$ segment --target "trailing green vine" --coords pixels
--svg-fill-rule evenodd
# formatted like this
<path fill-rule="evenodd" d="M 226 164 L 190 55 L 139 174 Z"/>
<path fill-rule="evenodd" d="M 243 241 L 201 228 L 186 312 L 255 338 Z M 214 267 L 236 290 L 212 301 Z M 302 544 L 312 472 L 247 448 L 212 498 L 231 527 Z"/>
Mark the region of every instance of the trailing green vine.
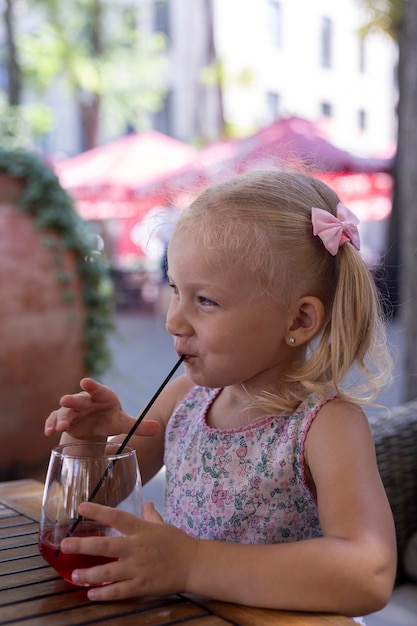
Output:
<path fill-rule="evenodd" d="M 112 319 L 112 300 L 107 265 L 94 250 L 94 233 L 87 223 L 75 212 L 73 200 L 62 187 L 52 168 L 37 154 L 18 149 L 12 150 L 0 148 L 0 172 L 22 182 L 23 189 L 17 203 L 24 212 L 33 216 L 35 228 L 46 233 L 42 244 L 51 251 L 54 263 L 57 268 L 56 277 L 63 290 L 63 300 L 69 303 L 75 298 L 71 286 L 74 277 L 61 264 L 63 260 L 63 254 L 67 249 L 74 255 L 78 274 L 82 284 L 82 294 L 86 317 L 84 334 L 85 358 L 84 364 L 86 375 L 97 376 L 101 374 L 109 367 L 111 359 L 107 343 L 107 334 L 113 328 Z M 57 239 L 47 235 L 52 231 L 58 235 Z"/>

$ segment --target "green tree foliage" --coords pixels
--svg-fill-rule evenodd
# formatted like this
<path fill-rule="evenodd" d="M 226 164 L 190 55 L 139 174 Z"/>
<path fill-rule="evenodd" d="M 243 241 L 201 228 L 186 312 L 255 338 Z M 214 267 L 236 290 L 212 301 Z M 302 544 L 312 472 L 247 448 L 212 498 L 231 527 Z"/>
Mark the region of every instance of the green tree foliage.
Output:
<path fill-rule="evenodd" d="M 21 9 L 24 5 L 26 10 L 15 10 L 15 19 L 19 19 L 15 44 L 9 41 L 9 46 L 17 45 L 20 68 L 24 84 L 40 103 L 52 84 L 56 85 L 74 101 L 78 108 L 84 139 L 84 148 L 90 148 L 98 143 L 100 128 L 105 128 L 107 134 L 115 136 L 125 132 L 127 125 L 140 131 L 145 127 L 148 115 L 159 108 L 164 92 L 162 76 L 165 67 L 162 53 L 166 43 L 163 35 L 155 33 L 143 34 L 140 29 L 140 13 L 137 3 L 115 2 L 108 0 L 73 0 L 66 2 L 59 0 L 13 0 Z M 45 121 L 38 111 L 38 121 Z"/>
<path fill-rule="evenodd" d="M 404 0 L 361 0 L 368 14 L 369 18 L 360 31 L 365 35 L 374 30 L 381 30 L 390 35 L 393 39 L 398 40 L 400 27 L 402 22 L 404 10 Z"/>

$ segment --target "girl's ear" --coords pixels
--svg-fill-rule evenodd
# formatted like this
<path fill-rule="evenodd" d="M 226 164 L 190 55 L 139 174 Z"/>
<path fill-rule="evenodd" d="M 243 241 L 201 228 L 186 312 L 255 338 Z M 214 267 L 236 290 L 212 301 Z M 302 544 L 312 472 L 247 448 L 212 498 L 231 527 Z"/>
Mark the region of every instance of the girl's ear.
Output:
<path fill-rule="evenodd" d="M 289 336 L 295 340 L 290 343 L 299 346 L 311 340 L 321 330 L 325 317 L 325 311 L 323 303 L 317 297 L 311 296 L 307 296 L 300 299 L 295 306 L 295 314 L 293 315 L 291 324 L 289 328 Z"/>

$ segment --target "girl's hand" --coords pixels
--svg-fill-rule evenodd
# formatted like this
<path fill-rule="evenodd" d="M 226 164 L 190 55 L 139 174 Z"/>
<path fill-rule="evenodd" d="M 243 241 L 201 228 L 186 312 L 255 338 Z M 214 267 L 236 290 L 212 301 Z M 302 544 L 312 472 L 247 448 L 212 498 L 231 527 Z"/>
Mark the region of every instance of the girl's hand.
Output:
<path fill-rule="evenodd" d="M 118 600 L 136 596 L 167 595 L 185 590 L 187 586 L 188 563 L 192 563 L 197 548 L 198 540 L 194 539 L 172 526 L 165 524 L 150 502 L 144 505 L 143 520 L 125 512 L 93 503 L 83 503 L 79 509 L 79 514 L 110 526 L 122 533 L 123 537 L 111 537 L 65 538 L 61 544 L 61 549 L 64 553 L 102 555 L 119 559 L 104 565 L 74 571 L 73 578 L 77 584 L 96 584 L 111 580 L 113 584 L 89 589 L 88 596 L 90 600 Z"/>
<path fill-rule="evenodd" d="M 44 430 L 45 436 L 51 436 L 57 432 L 67 432 L 72 438 L 85 440 L 92 439 L 105 439 L 110 436 L 128 432 L 136 420 L 123 412 L 117 395 L 107 387 L 89 378 L 84 378 L 80 383 L 82 393 L 63 395 L 60 400 L 60 408 L 52 412 L 46 420 Z M 143 435 L 156 435 L 159 431 L 159 425 L 151 421 L 143 421 L 136 434 Z"/>

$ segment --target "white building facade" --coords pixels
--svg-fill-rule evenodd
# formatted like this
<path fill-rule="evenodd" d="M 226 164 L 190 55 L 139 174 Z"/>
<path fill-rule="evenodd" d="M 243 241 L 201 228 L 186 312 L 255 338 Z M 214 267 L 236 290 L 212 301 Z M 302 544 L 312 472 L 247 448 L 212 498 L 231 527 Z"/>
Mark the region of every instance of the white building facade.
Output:
<path fill-rule="evenodd" d="M 149 10 L 160 16 L 165 12 L 165 27 L 169 36 L 166 108 L 154 118 L 160 129 L 185 141 L 215 140 L 220 131 L 221 109 L 227 128 L 237 135 L 249 134 L 281 117 L 298 116 L 322 123 L 334 143 L 348 149 L 365 154 L 385 154 L 392 148 L 396 133 L 396 116 L 397 88 L 396 84 L 397 46 L 386 34 L 374 32 L 362 39 L 360 30 L 368 20 L 360 0 L 230 0 L 165 0 L 154 2 L 145 2 Z M 218 82 L 207 83 L 207 65 L 214 62 L 221 68 L 221 90 Z"/>
<path fill-rule="evenodd" d="M 387 35 L 375 31 L 364 39 L 358 33 L 367 20 L 361 0 L 118 0 L 110 11 L 120 11 L 125 7 L 136 8 L 141 35 L 160 30 L 166 34 L 166 73 L 162 80 L 167 90 L 163 108 L 149 118 L 149 126 L 188 143 L 200 146 L 217 140 L 226 134 L 242 137 L 250 134 L 280 118 L 298 116 L 322 124 L 332 142 L 349 150 L 367 155 L 386 155 L 395 143 L 397 88 L 396 84 L 397 46 Z M 71 156 L 81 151 L 80 127 L 73 99 L 62 84 L 55 84 L 49 91 L 46 101 L 52 108 L 56 122 L 54 130 L 41 147 L 52 156 Z M 103 123 L 100 138 L 101 143 L 114 139 Z"/>

